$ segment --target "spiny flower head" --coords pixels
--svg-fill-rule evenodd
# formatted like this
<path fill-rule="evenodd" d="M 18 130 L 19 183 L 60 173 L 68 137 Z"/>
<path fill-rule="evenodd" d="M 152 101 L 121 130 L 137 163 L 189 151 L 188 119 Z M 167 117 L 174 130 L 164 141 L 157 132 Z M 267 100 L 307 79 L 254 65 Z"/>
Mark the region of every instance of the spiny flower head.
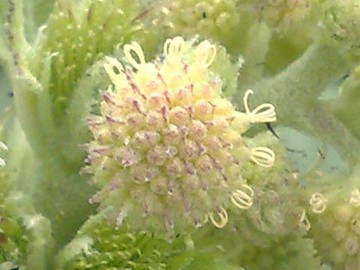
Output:
<path fill-rule="evenodd" d="M 59 269 L 65 270 L 108 269 L 132 269 L 136 270 L 140 269 L 145 270 L 160 269 L 185 269 L 189 263 L 193 258 L 192 252 L 187 249 L 185 242 L 182 237 L 177 238 L 174 242 L 170 243 L 163 239 L 159 239 L 146 233 L 130 233 L 126 227 L 120 228 L 115 228 L 104 219 L 97 224 L 96 228 L 86 228 L 80 232 L 77 238 L 67 245 L 64 254 L 62 254 L 62 261 L 63 265 Z"/>
<path fill-rule="evenodd" d="M 113 50 L 116 44 L 127 42 L 132 38 L 143 39 L 146 31 L 137 18 L 142 11 L 138 1 L 114 0 L 114 1 L 92 0 L 94 1 L 55 1 L 53 11 L 49 18 L 46 26 L 40 28 L 40 37 L 38 47 L 34 48 L 35 52 L 32 59 L 30 59 L 32 72 L 35 76 L 40 77 L 43 71 L 44 66 L 48 65 L 46 61 L 51 62 L 51 82 L 49 86 L 51 97 L 54 103 L 54 112 L 59 120 L 64 116 L 62 113 L 68 104 L 75 87 L 74 82 L 82 78 L 89 67 L 90 67 L 97 61 Z"/>
<path fill-rule="evenodd" d="M 264 167 L 272 167 L 275 155 L 271 150 L 265 147 L 248 148 L 241 135 L 252 123 L 276 121 L 275 108 L 270 104 L 263 104 L 251 111 L 248 105 L 248 99 L 252 91 L 247 91 L 244 98 L 246 113 L 237 112 L 228 100 L 222 97 L 222 80 L 208 69 L 216 57 L 217 47 L 206 40 L 196 45 L 194 41 L 186 42 L 180 36 L 165 41 L 163 56 L 150 64 L 146 62 L 142 49 L 138 43 L 132 43 L 124 46 L 124 53 L 130 66 L 124 67 L 117 59 L 109 58 L 105 68 L 113 84 L 108 90 L 103 92 L 99 115 L 90 117 L 88 123 L 94 139 L 87 147 L 89 154 L 86 161 L 88 165 L 85 170 L 93 175 L 93 179 L 103 189 L 91 199 L 112 207 L 116 220 L 120 225 L 125 217 L 132 226 L 171 231 L 175 228 L 182 228 L 190 226 L 200 226 L 210 220 L 216 227 L 223 227 L 229 218 L 226 209 L 231 205 L 244 209 L 250 207 L 253 192 L 241 175 L 242 168 L 251 162 Z"/>
<path fill-rule="evenodd" d="M 331 179 L 334 183 L 319 192 L 312 193 L 309 199 L 309 207 L 310 205 L 309 217 L 311 224 L 310 233 L 314 240 L 315 246 L 322 257 L 324 262 L 332 266 L 333 270 L 347 269 L 351 270 L 359 269 L 360 265 L 360 195 L 358 184 L 358 168 L 353 177 L 346 179 L 347 186 L 343 186 L 344 180 Z"/>

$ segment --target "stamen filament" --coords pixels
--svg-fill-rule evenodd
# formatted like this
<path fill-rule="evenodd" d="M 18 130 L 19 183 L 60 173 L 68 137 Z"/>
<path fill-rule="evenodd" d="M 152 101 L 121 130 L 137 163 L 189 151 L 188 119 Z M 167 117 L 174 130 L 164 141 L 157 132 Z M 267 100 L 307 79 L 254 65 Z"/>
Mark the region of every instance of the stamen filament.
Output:
<path fill-rule="evenodd" d="M 354 207 L 356 208 L 360 206 L 360 193 L 359 189 L 356 189 L 351 191 L 349 203 Z"/>
<path fill-rule="evenodd" d="M 124 81 L 124 76 L 123 71 L 124 73 L 124 68 L 121 63 L 117 60 L 111 57 L 106 57 L 106 64 L 104 64 L 104 68 L 109 77 L 113 84 L 118 85 L 120 85 L 121 84 L 119 83 Z M 119 73 L 115 73 L 114 67 L 115 68 L 117 69 Z"/>
<path fill-rule="evenodd" d="M 317 214 L 320 214 L 325 211 L 325 210 L 327 206 L 327 200 L 321 193 L 317 192 L 313 194 L 312 195 L 309 201 L 310 204 L 313 212 Z"/>
<path fill-rule="evenodd" d="M 299 222 L 300 227 L 301 227 L 307 231 L 309 231 L 311 227 L 311 224 L 306 215 L 306 211 L 304 210 L 303 210 L 300 215 Z"/>
<path fill-rule="evenodd" d="M 219 221 L 215 220 L 213 213 L 208 213 L 208 217 L 211 221 L 215 227 L 220 228 L 222 228 L 227 224 L 228 220 L 228 215 L 225 209 L 221 207 L 217 213 L 219 218 Z"/>
<path fill-rule="evenodd" d="M 167 61 L 171 64 L 175 64 L 180 62 L 185 43 L 184 39 L 181 37 L 176 37 L 173 39 L 167 39 L 164 44 L 164 54 L 166 58 Z"/>
<path fill-rule="evenodd" d="M 270 149 L 266 147 L 256 147 L 251 150 L 251 160 L 257 164 L 264 167 L 272 167 L 275 161 L 275 153 Z"/>
<path fill-rule="evenodd" d="M 250 208 L 253 204 L 253 199 L 254 193 L 253 189 L 249 186 L 245 184 L 242 186 L 244 190 L 239 189 L 232 193 L 231 200 L 234 205 L 240 209 L 246 209 Z"/>
<path fill-rule="evenodd" d="M 197 49 L 198 62 L 199 62 L 202 64 L 203 68 L 207 68 L 212 64 L 215 59 L 217 51 L 216 46 L 212 44 L 208 41 L 204 41 L 200 43 Z"/>
<path fill-rule="evenodd" d="M 263 123 L 272 122 L 276 121 L 276 115 L 275 108 L 272 104 L 268 103 L 265 103 L 260 105 L 253 110 L 251 112 L 248 105 L 248 100 L 250 95 L 254 93 L 252 89 L 248 89 L 245 93 L 243 100 L 246 113 L 249 118 L 249 122 L 252 123 Z"/>
<path fill-rule="evenodd" d="M 135 68 L 139 70 L 141 66 L 145 64 L 145 58 L 144 53 L 139 43 L 135 42 L 130 43 L 132 44 L 126 44 L 124 47 L 124 52 L 125 56 L 131 65 Z M 135 53 L 138 58 L 138 60 L 134 59 L 133 55 L 130 53 L 133 51 Z"/>

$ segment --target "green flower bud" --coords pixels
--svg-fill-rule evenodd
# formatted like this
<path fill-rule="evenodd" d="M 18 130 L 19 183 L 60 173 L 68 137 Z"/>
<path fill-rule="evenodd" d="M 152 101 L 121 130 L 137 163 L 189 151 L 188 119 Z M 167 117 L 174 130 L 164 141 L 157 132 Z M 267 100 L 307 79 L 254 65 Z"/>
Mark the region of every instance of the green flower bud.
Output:
<path fill-rule="evenodd" d="M 351 270 L 359 269 L 360 265 L 360 260 L 359 253 L 360 248 L 359 244 L 360 238 L 360 192 L 358 186 L 358 177 L 356 171 L 353 176 L 345 180 L 332 179 L 332 183 L 326 188 L 322 188 L 321 192 L 315 192 L 310 196 L 309 201 L 310 210 L 308 211 L 311 224 L 311 228 L 310 233 L 314 240 L 316 248 L 326 264 L 331 265 L 334 270 L 346 269 Z M 343 185 L 344 181 L 348 184 L 345 186 Z"/>
<path fill-rule="evenodd" d="M 124 46 L 124 53 L 131 66 L 124 66 L 114 58 L 109 58 L 105 68 L 114 86 L 102 93 L 103 99 L 100 105 L 100 114 L 89 118 L 89 127 L 95 139 L 89 143 L 86 171 L 93 175 L 93 179 L 102 190 L 91 199 L 95 202 L 102 202 L 104 206 L 111 206 L 119 226 L 125 217 L 133 228 L 143 228 L 170 232 L 175 229 L 201 226 L 209 220 L 218 228 L 226 225 L 228 218 L 226 209 L 232 204 L 242 209 L 252 206 L 248 199 L 252 192 L 240 173 L 246 165 L 254 163 L 264 167 L 272 167 L 276 155 L 267 147 L 248 147 L 241 136 L 253 123 L 271 122 L 276 120 L 275 108 L 270 104 L 263 104 L 251 111 L 248 105 L 248 98 L 253 92 L 249 89 L 244 96 L 245 113 L 237 112 L 231 102 L 222 97 L 222 80 L 209 69 L 216 56 L 216 46 L 207 41 L 195 45 L 194 41 L 186 42 L 179 36 L 164 43 L 164 57 L 147 64 L 142 50 L 138 42 Z"/>

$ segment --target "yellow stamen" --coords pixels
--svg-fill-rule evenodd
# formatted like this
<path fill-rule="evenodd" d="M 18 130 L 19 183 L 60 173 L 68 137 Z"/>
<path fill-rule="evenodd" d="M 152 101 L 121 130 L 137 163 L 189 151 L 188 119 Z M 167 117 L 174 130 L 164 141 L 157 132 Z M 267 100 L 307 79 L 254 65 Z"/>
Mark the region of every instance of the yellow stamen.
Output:
<path fill-rule="evenodd" d="M 106 57 L 106 64 L 104 64 L 104 68 L 109 77 L 113 84 L 118 85 L 120 85 L 124 80 L 124 76 L 123 71 L 124 73 L 124 68 L 122 64 L 116 59 L 110 57 Z M 118 72 L 116 73 L 114 69 L 115 68 L 116 68 Z"/>
<path fill-rule="evenodd" d="M 126 44 L 124 47 L 124 52 L 125 56 L 129 62 L 134 68 L 138 69 L 143 65 L 145 64 L 145 58 L 144 53 L 139 43 L 135 42 L 130 43 L 132 44 Z M 138 59 L 139 60 L 134 59 L 134 58 L 131 52 L 133 51 L 134 52 Z"/>
<path fill-rule="evenodd" d="M 216 48 L 216 46 L 212 44 L 208 41 L 207 40 L 200 43 L 197 48 L 197 62 L 200 63 L 203 68 L 207 68 L 212 64 L 215 59 L 217 51 Z"/>
<path fill-rule="evenodd" d="M 313 194 L 312 195 L 309 201 L 310 204 L 313 212 L 317 214 L 320 214 L 325 211 L 325 210 L 327 206 L 327 199 L 320 193 L 317 192 Z"/>
<path fill-rule="evenodd" d="M 245 93 L 243 100 L 246 113 L 249 118 L 249 122 L 252 123 L 263 123 L 272 122 L 276 121 L 276 114 L 275 109 L 273 105 L 269 103 L 265 103 L 255 108 L 254 110 L 250 111 L 248 104 L 248 100 L 250 95 L 253 94 L 253 90 L 248 89 Z"/>
<path fill-rule="evenodd" d="M 219 221 L 215 220 L 213 213 L 209 213 L 208 216 L 208 217 L 211 221 L 215 227 L 220 228 L 222 228 L 227 224 L 228 220 L 228 215 L 225 209 L 221 207 L 217 213 L 219 218 Z"/>
<path fill-rule="evenodd" d="M 352 206 L 358 208 L 356 207 L 360 207 L 360 193 L 359 189 L 354 189 L 356 190 L 352 190 L 350 194 L 350 199 L 349 201 Z"/>
<path fill-rule="evenodd" d="M 6 146 L 4 142 L 0 141 L 0 150 L 8 151 L 8 147 Z"/>
<path fill-rule="evenodd" d="M 8 151 L 8 149 L 4 142 L 0 141 L 0 151 Z M 4 168 L 6 165 L 6 161 L 2 158 L 0 158 L 0 168 Z"/>
<path fill-rule="evenodd" d="M 252 188 L 249 186 L 245 184 L 243 186 L 242 184 L 243 190 L 239 189 L 232 193 L 231 200 L 234 205 L 240 209 L 247 209 L 251 207 L 253 203 L 254 192 Z"/>
<path fill-rule="evenodd" d="M 272 167 L 275 161 L 275 153 L 270 149 L 266 147 L 256 147 L 251 150 L 251 160 L 257 164 L 264 167 Z"/>
<path fill-rule="evenodd" d="M 6 163 L 4 159 L 0 158 L 0 168 L 4 168 L 6 165 Z"/>
<path fill-rule="evenodd" d="M 310 221 L 308 219 L 306 215 L 306 211 L 304 210 L 303 210 L 300 215 L 299 222 L 300 227 L 306 230 L 307 231 L 309 231 L 311 227 Z"/>
<path fill-rule="evenodd" d="M 164 44 L 164 54 L 167 61 L 171 64 L 175 64 L 180 63 L 182 54 L 183 54 L 183 51 L 185 43 L 184 39 L 181 37 L 176 37 L 173 39 L 167 39 Z"/>

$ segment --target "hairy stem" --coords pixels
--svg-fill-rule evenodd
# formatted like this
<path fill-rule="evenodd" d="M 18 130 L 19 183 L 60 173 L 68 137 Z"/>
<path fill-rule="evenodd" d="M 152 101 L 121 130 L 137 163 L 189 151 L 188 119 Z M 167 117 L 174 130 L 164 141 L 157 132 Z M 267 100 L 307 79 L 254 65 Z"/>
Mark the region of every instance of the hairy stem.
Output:
<path fill-rule="evenodd" d="M 30 50 L 25 40 L 23 31 L 22 0 L 9 0 L 9 10 L 7 20 L 7 28 L 6 32 L 10 54 L 12 58 L 9 62 L 8 70 L 12 78 L 12 85 L 14 93 L 16 113 L 36 161 L 27 173 L 27 179 L 33 186 L 30 196 L 33 204 L 44 216 L 50 220 L 55 241 L 55 247 L 59 248 L 69 240 L 74 235 L 81 224 L 94 209 L 88 204 L 88 199 L 94 191 L 88 185 L 85 178 L 80 176 L 78 172 L 81 161 L 74 165 L 66 160 L 62 154 L 61 144 L 67 136 L 61 128 L 56 126 L 50 102 L 48 84 L 51 56 L 42 62 L 42 72 L 37 79 L 28 68 L 28 54 Z M 18 183 L 24 180 L 17 179 Z"/>
<path fill-rule="evenodd" d="M 265 102 L 270 102 L 276 107 L 278 118 L 277 124 L 289 127 L 307 132 L 334 146 L 335 148 L 350 165 L 354 165 L 358 158 L 356 153 L 360 150 L 360 144 L 342 124 L 332 115 L 321 107 L 318 97 L 332 82 L 347 72 L 347 66 L 345 60 L 331 47 L 319 44 L 314 44 L 305 52 L 303 56 L 294 62 L 285 70 L 273 78 L 263 80 L 254 86 L 255 93 L 252 98 L 253 104 L 259 104 Z"/>

